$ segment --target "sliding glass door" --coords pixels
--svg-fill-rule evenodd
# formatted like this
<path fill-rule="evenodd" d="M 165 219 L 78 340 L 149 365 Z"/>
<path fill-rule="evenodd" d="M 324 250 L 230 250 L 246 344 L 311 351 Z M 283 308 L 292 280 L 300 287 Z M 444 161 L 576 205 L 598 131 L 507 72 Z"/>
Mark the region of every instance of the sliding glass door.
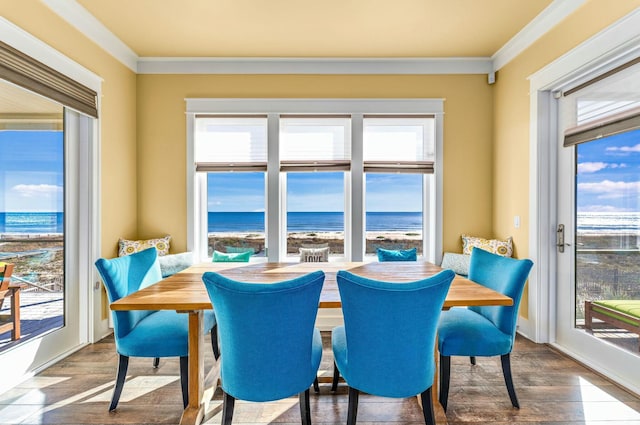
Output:
<path fill-rule="evenodd" d="M 640 307 L 640 131 L 640 70 L 635 66 L 565 96 L 560 100 L 560 128 L 564 142 L 558 146 L 558 224 L 557 231 L 558 297 L 556 334 L 558 343 L 587 363 L 596 365 L 619 382 L 640 382 L 640 337 L 634 328 L 633 305 Z"/>

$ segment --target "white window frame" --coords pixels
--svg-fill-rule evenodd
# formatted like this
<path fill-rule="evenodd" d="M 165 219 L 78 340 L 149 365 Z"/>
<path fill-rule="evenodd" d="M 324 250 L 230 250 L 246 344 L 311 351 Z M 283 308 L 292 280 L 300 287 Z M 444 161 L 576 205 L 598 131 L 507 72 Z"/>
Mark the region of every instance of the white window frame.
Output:
<path fill-rule="evenodd" d="M 283 179 L 279 170 L 279 114 L 351 114 L 351 171 L 345 174 L 345 243 L 345 261 L 364 261 L 364 180 L 362 148 L 363 114 L 430 114 L 435 116 L 435 171 L 432 178 L 425 176 L 423 188 L 423 234 L 430 237 L 423 239 L 424 257 L 427 261 L 439 263 L 442 255 L 443 143 L 443 99 L 244 99 L 212 98 L 186 98 L 187 130 L 187 246 L 200 261 L 206 258 L 207 237 L 206 226 L 206 191 L 206 177 L 204 173 L 196 174 L 194 164 L 194 134 L 196 114 L 268 114 L 268 156 L 266 216 L 267 261 L 281 261 L 285 259 L 284 250 L 286 235 L 286 210 L 283 206 Z M 269 214 L 275 210 L 279 214 Z"/>

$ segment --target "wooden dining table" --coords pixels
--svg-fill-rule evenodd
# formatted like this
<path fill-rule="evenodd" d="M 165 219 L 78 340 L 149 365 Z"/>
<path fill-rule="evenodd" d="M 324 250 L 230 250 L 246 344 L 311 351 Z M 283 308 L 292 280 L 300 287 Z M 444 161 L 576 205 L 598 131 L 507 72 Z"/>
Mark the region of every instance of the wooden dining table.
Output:
<path fill-rule="evenodd" d="M 175 310 L 189 315 L 189 365 L 188 370 L 189 382 L 188 386 L 189 402 L 182 415 L 180 424 L 198 424 L 202 421 L 219 377 L 219 361 L 215 363 L 206 378 L 204 372 L 204 333 L 202 327 L 203 310 L 213 309 L 202 280 L 203 272 L 214 271 L 230 278 L 247 282 L 260 282 L 267 283 L 290 279 L 317 270 L 324 270 L 325 280 L 319 302 L 319 308 L 341 308 L 341 303 L 335 276 L 339 270 L 347 270 L 364 277 L 395 282 L 405 282 L 418 280 L 434 275 L 443 269 L 424 260 L 415 262 L 336 262 L 314 263 L 278 263 L 262 262 L 240 263 L 204 263 L 195 265 L 114 302 L 109 306 L 113 310 Z M 512 305 L 512 299 L 488 288 L 457 275 L 452 283 L 444 304 L 444 309 L 460 306 Z M 205 390 L 205 379 L 210 385 Z"/>

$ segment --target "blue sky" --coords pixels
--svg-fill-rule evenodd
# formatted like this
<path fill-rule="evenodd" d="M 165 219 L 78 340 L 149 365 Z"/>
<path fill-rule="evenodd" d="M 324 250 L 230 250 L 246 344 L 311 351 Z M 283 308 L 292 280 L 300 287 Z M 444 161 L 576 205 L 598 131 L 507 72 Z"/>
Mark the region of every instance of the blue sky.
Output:
<path fill-rule="evenodd" d="M 60 131 L 0 131 L 0 150 L 2 157 L 0 164 L 0 211 L 34 212 L 41 211 L 62 211 L 63 201 L 63 137 Z M 640 130 L 626 133 L 591 142 L 578 145 L 577 205 L 579 212 L 621 212 L 640 211 Z M 298 173 L 288 176 L 288 210 L 293 211 L 343 211 L 344 187 L 342 173 L 319 173 Z M 209 211 L 264 211 L 264 173 L 233 173 L 229 174 L 210 174 L 209 197 Z M 367 174 L 366 211 L 421 211 L 421 176 L 410 174 Z"/>
<path fill-rule="evenodd" d="M 578 173 L 577 178 L 577 202 L 578 212 L 627 212 L 640 211 L 640 129 L 631 132 L 625 133 L 578 145 L 577 150 Z"/>
<path fill-rule="evenodd" d="M 0 131 L 0 152 L 2 156 L 0 163 L 0 212 L 59 212 L 63 210 L 63 133 L 59 131 L 12 131 Z"/>
<path fill-rule="evenodd" d="M 343 173 L 323 172 L 289 174 L 287 178 L 287 192 L 288 210 L 292 212 L 308 211 L 317 212 L 344 211 L 344 186 Z M 208 210 L 216 212 L 241 211 L 264 211 L 264 173 L 211 173 L 209 177 L 209 201 Z M 407 211 L 421 211 L 422 176 L 417 174 L 367 174 L 366 211 Z"/>

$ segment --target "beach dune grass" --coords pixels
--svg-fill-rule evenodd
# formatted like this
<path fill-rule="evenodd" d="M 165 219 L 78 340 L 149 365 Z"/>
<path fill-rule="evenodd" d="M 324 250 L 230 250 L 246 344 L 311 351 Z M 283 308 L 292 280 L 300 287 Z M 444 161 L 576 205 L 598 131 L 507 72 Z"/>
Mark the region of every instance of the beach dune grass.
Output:
<path fill-rule="evenodd" d="M 5 234 L 0 237 L 0 261 L 14 263 L 14 277 L 23 279 L 33 284 L 29 289 L 34 290 L 44 288 L 48 291 L 59 292 L 64 291 L 64 242 L 62 234 L 42 235 L 15 235 Z"/>
<path fill-rule="evenodd" d="M 344 255 L 344 232 L 290 232 L 287 239 L 287 254 L 292 256 L 299 255 L 299 247 L 327 244 L 330 250 L 330 255 Z M 419 256 L 422 252 L 422 238 L 420 233 L 398 231 L 394 232 L 367 232 L 365 254 L 375 254 L 377 248 L 394 249 L 410 249 L 416 247 Z M 226 252 L 229 246 L 235 249 L 246 248 L 252 248 L 255 256 L 265 256 L 265 242 L 264 235 L 237 233 L 209 233 L 209 256 L 212 256 L 214 249 L 221 252 Z"/>

